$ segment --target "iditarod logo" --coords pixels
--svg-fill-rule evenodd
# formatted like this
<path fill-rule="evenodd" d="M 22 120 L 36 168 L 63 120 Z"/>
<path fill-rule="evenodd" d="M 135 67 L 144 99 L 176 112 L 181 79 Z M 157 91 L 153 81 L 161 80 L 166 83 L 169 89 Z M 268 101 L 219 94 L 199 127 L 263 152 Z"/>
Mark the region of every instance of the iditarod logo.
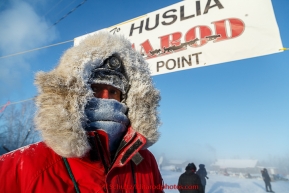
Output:
<path fill-rule="evenodd" d="M 218 42 L 238 37 L 242 34 L 245 28 L 245 24 L 241 19 L 235 18 L 228 18 L 217 21 L 214 21 L 209 24 L 193 26 L 192 27 L 188 26 L 187 30 L 178 31 L 157 37 L 160 40 L 153 40 L 154 36 L 147 36 L 150 38 L 136 44 L 133 41 L 132 47 L 141 52 L 145 59 L 149 59 L 181 51 L 186 49 L 189 47 L 196 48 L 204 46 L 209 42 L 217 43 Z M 206 4 L 201 4 L 201 0 L 196 0 L 194 5 L 194 3 L 185 4 L 169 8 L 160 12 L 156 12 L 155 15 L 142 20 L 135 21 L 134 23 L 130 24 L 128 37 L 132 38 L 144 32 L 154 31 L 161 26 L 165 27 L 171 25 L 178 21 L 182 23 L 187 20 L 193 20 L 193 18 L 200 17 L 203 15 L 210 14 L 210 9 L 221 10 L 219 11 L 226 9 L 220 0 L 207 0 Z M 120 32 L 120 28 L 116 28 L 111 30 L 112 33 Z"/>
<path fill-rule="evenodd" d="M 204 25 L 200 25 L 192 27 L 188 31 L 183 34 L 183 32 L 175 32 L 158 37 L 160 44 L 158 48 L 153 47 L 150 39 L 147 39 L 141 43 L 140 43 L 138 48 L 145 59 L 149 59 L 181 51 L 186 49 L 189 47 L 194 48 L 198 48 L 204 46 L 209 42 L 217 43 L 225 40 L 229 40 L 235 38 L 239 36 L 244 32 L 245 28 L 245 24 L 241 19 L 235 18 L 230 18 L 212 22 L 212 26 Z M 134 42 L 131 46 L 136 49 Z M 213 34 L 213 27 L 215 34 Z"/>
<path fill-rule="evenodd" d="M 136 44 L 133 41 L 132 47 L 141 52 L 145 59 L 149 59 L 181 51 L 186 49 L 189 47 L 196 48 L 204 46 L 210 41 L 214 43 L 235 38 L 241 35 L 245 28 L 245 24 L 241 19 L 235 18 L 229 18 L 216 21 L 214 21 L 210 24 L 193 26 L 186 31 L 182 30 L 182 32 L 175 32 L 157 37 L 159 40 L 148 39 Z M 125 32 L 132 41 L 134 37 L 145 32 L 153 31 L 162 26 L 162 27 L 173 25 L 176 21 L 183 22 L 187 20 L 192 20 L 197 17 L 201 17 L 203 15 L 210 14 L 210 9 L 215 9 L 221 11 L 225 9 L 224 4 L 219 0 L 207 0 L 205 4 L 201 4 L 201 0 L 195 0 L 195 4 L 193 3 L 185 4 L 169 8 L 160 12 L 156 12 L 154 16 L 151 16 L 145 19 L 136 21 L 130 24 L 129 31 Z M 115 27 L 109 31 L 114 34 L 121 31 L 121 27 Z M 160 42 L 158 47 L 154 42 Z"/>

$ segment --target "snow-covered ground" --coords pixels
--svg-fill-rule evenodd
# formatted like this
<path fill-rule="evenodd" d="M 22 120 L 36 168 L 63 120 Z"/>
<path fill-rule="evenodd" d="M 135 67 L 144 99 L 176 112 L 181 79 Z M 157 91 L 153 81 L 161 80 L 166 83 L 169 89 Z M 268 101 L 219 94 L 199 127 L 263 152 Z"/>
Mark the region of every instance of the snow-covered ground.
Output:
<path fill-rule="evenodd" d="M 265 185 L 263 180 L 259 179 L 247 179 L 236 177 L 227 176 L 214 174 L 208 174 L 209 179 L 207 181 L 206 189 L 206 193 L 265 193 Z M 181 172 L 163 171 L 161 171 L 163 177 L 164 183 L 164 184 L 171 185 L 177 185 L 179 176 L 181 175 Z M 289 181 L 274 181 L 276 182 L 271 182 L 272 187 L 273 188 L 271 189 L 277 193 L 289 193 Z M 174 193 L 172 192 L 178 193 L 178 190 L 174 189 L 165 189 L 165 192 Z"/>

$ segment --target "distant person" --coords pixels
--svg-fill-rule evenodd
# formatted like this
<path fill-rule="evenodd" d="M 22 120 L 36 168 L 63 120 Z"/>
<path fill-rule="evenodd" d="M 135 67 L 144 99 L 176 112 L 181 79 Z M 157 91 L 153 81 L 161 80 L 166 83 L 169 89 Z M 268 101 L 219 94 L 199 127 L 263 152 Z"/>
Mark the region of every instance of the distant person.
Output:
<path fill-rule="evenodd" d="M 186 169 L 185 173 L 181 174 L 178 181 L 178 189 L 180 193 L 204 193 L 203 188 L 200 177 L 196 174 L 195 175 L 196 169 L 196 167 L 194 163 L 190 163 L 186 166 L 185 171 Z"/>
<path fill-rule="evenodd" d="M 205 165 L 204 164 L 200 164 L 199 167 L 198 171 L 195 173 L 200 177 L 203 188 L 203 192 L 205 193 L 206 179 L 210 179 L 207 177 L 207 172 L 205 168 Z"/>
<path fill-rule="evenodd" d="M 268 172 L 266 168 L 262 169 L 264 170 L 261 170 L 262 177 L 265 183 L 265 187 L 267 192 L 273 192 L 271 186 L 270 180 L 271 182 L 271 180 L 269 176 Z M 268 189 L 269 186 L 269 191 Z"/>

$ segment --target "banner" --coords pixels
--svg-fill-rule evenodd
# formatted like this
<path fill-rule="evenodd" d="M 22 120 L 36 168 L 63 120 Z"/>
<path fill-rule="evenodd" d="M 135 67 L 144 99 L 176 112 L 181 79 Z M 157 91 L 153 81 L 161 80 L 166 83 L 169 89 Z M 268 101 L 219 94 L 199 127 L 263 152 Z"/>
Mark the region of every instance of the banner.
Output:
<path fill-rule="evenodd" d="M 205 66 L 254 57 L 281 52 L 282 44 L 272 5 L 271 0 L 186 0 L 139 17 L 102 30 L 106 30 L 114 34 L 122 34 L 130 40 L 133 48 L 140 52 L 149 64 L 153 76 L 156 75 Z M 99 32 L 98 31 L 75 38 L 74 43 L 75 46 L 88 35 Z"/>

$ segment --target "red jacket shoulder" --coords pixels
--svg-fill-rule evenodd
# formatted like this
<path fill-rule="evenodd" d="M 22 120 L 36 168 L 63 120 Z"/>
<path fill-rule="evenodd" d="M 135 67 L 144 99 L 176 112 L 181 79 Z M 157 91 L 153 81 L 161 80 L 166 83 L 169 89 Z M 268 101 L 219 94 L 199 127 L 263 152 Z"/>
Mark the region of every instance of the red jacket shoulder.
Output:
<path fill-rule="evenodd" d="M 16 150 L 0 156 L 0 179 L 2 179 L 0 185 L 0 190 L 9 190 L 9 192 L 20 192 L 20 190 L 24 190 L 32 181 L 46 169 L 51 166 L 60 161 L 61 161 L 61 157 L 56 154 L 53 150 L 48 147 L 42 142 L 37 143 L 33 144 L 20 148 Z"/>
<path fill-rule="evenodd" d="M 151 163 L 149 164 L 157 165 L 156 159 L 155 158 L 153 154 L 147 149 L 143 150 L 140 150 L 139 152 L 142 156 L 144 159 L 145 160 L 149 161 Z"/>
<path fill-rule="evenodd" d="M 62 158 L 56 154 L 53 150 L 48 147 L 43 142 L 39 142 L 37 143 L 36 143 L 25 146 L 13 151 L 3 155 L 0 158 L 0 166 L 5 165 L 13 165 L 17 166 L 17 165 L 21 166 L 22 170 L 28 169 L 29 170 L 33 170 L 33 168 L 43 167 L 43 165 L 51 164 L 52 163 Z"/>

